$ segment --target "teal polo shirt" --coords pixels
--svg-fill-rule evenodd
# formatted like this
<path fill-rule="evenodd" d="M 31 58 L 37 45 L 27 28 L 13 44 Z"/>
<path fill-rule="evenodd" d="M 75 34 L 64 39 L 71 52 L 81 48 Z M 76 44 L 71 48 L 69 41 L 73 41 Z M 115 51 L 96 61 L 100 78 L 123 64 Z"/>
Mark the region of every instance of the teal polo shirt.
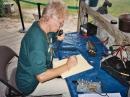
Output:
<path fill-rule="evenodd" d="M 18 89 L 26 95 L 32 93 L 37 86 L 39 82 L 38 81 L 36 78 L 36 74 L 37 75 L 44 72 L 48 69 L 52 67 L 52 65 L 50 63 L 50 54 L 48 52 L 48 43 L 46 35 L 41 29 L 38 24 L 38 22 L 34 22 L 28 31 L 23 38 L 21 44 L 20 52 L 19 54 L 18 65 L 16 73 L 16 82 Z"/>

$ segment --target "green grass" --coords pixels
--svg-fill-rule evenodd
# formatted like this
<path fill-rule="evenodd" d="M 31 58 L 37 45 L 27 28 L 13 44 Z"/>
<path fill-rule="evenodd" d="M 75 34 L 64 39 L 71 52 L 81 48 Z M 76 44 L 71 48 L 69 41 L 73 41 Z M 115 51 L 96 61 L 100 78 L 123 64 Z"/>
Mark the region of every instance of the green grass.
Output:
<path fill-rule="evenodd" d="M 21 1 L 20 3 L 22 8 L 32 9 L 33 8 L 37 8 L 37 5 L 28 3 Z M 80 1 L 76 0 L 64 0 L 64 2 L 65 2 L 67 6 L 71 6 L 74 7 L 72 6 L 76 7 L 80 4 L 78 2 Z M 27 1 L 35 2 L 39 2 L 45 4 L 49 3 L 48 2 L 48 0 L 29 0 Z M 72 14 L 77 14 L 77 11 L 79 10 L 75 9 L 69 9 L 69 13 Z M 41 7 L 43 7 L 42 5 Z"/>
<path fill-rule="evenodd" d="M 79 1 L 80 0 L 65 0 L 63 1 L 67 4 L 65 5 L 72 6 L 77 6 Z M 48 2 L 48 0 L 29 0 L 27 1 L 38 3 L 36 2 L 41 3 L 47 4 Z M 28 4 L 24 4 L 25 7 L 27 7 L 26 5 L 30 5 L 28 7 L 33 6 L 34 5 Z M 22 0 L 21 1 L 22 3 Z"/>
<path fill-rule="evenodd" d="M 123 13 L 130 13 L 130 0 L 114 0 L 113 5 L 114 6 L 110 9 L 110 13 L 112 13 L 112 15 L 117 16 L 118 16 Z M 111 0 L 111 1 L 112 1 L 113 0 Z"/>
<path fill-rule="evenodd" d="M 64 2 L 65 2 L 67 6 L 78 6 L 78 0 L 64 0 Z M 22 0 L 21 1 L 21 5 L 26 8 L 34 8 L 32 7 L 37 5 L 27 3 L 22 1 Z M 47 4 L 48 2 L 48 0 L 28 0 L 28 1 L 36 3 L 38 2 L 39 3 Z"/>
<path fill-rule="evenodd" d="M 24 2 L 24 0 L 23 1 L 22 0 L 20 0 L 20 4 L 23 9 L 33 9 L 33 8 L 37 8 L 37 5 L 36 4 L 31 4 L 31 3 Z M 33 3 L 43 3 L 43 4 L 47 4 L 48 3 L 48 0 L 25 0 L 25 1 L 28 1 Z M 8 1 L 13 1 L 13 0 L 8 0 Z M 15 0 L 14 1 L 15 1 Z M 42 7 L 42 6 L 41 7 Z"/>
<path fill-rule="evenodd" d="M 108 1 L 112 2 L 112 7 L 109 8 L 108 6 L 108 10 L 109 14 L 110 14 L 117 17 L 121 14 L 124 13 L 130 13 L 130 0 L 110 0 Z M 64 0 L 67 6 L 78 6 L 78 4 L 79 0 Z M 25 8 L 37 8 L 37 6 L 35 5 L 23 2 L 21 2 L 22 7 Z M 42 3 L 47 4 L 48 0 L 30 0 L 28 1 L 38 2 Z M 69 13 L 72 14 L 77 14 L 77 11 L 79 10 L 73 9 L 69 9 Z M 99 1 L 98 6 L 101 6 L 102 5 L 104 0 L 99 0 L 100 2 Z"/>

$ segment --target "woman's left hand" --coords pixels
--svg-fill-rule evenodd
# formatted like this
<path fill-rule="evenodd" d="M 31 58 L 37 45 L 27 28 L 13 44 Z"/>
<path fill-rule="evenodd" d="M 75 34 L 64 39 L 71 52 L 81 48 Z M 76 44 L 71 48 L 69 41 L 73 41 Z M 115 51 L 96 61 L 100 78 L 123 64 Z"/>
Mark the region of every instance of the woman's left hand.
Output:
<path fill-rule="evenodd" d="M 59 36 L 57 36 L 57 40 L 62 41 L 64 38 L 64 34 L 63 34 Z"/>

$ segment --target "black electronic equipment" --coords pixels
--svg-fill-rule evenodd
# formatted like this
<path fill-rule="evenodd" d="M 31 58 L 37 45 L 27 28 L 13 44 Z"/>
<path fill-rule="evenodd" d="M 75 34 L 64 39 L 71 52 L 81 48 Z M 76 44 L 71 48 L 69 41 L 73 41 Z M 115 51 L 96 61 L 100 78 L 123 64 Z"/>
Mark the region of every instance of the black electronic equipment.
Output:
<path fill-rule="evenodd" d="M 111 57 L 107 59 L 106 59 L 102 62 L 101 63 L 101 68 L 103 69 L 109 74 L 123 84 L 123 85 L 128 86 L 130 85 L 129 81 L 130 83 L 130 62 L 129 61 L 125 64 L 121 59 L 116 56 L 112 56 L 114 57 Z"/>
<path fill-rule="evenodd" d="M 96 48 L 93 42 L 89 41 L 87 41 L 86 47 L 89 55 L 92 56 L 96 56 Z"/>
<path fill-rule="evenodd" d="M 91 36 L 92 35 L 96 35 L 97 33 L 97 26 L 89 22 L 88 23 L 80 25 L 80 34 L 83 35 Z"/>
<path fill-rule="evenodd" d="M 107 14 L 108 12 L 107 6 L 110 7 L 112 6 L 112 3 L 107 0 L 105 0 L 102 6 L 97 9 L 97 13 L 98 12 L 101 14 Z"/>
<path fill-rule="evenodd" d="M 60 36 L 63 34 L 63 30 L 61 29 L 57 31 L 57 35 Z"/>

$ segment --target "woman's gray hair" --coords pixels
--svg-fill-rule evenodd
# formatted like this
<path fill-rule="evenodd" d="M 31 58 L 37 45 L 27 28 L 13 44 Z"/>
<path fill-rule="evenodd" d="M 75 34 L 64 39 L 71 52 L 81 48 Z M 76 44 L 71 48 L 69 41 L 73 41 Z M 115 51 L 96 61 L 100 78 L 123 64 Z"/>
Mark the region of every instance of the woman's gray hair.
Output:
<path fill-rule="evenodd" d="M 59 3 L 64 4 L 63 0 L 49 0 L 49 3 L 47 4 L 52 4 L 54 2 L 61 2 Z"/>
<path fill-rule="evenodd" d="M 58 18 L 64 18 L 67 14 L 67 8 L 65 4 L 62 0 L 50 0 L 48 4 L 43 10 L 42 16 L 43 18 L 55 16 Z"/>

